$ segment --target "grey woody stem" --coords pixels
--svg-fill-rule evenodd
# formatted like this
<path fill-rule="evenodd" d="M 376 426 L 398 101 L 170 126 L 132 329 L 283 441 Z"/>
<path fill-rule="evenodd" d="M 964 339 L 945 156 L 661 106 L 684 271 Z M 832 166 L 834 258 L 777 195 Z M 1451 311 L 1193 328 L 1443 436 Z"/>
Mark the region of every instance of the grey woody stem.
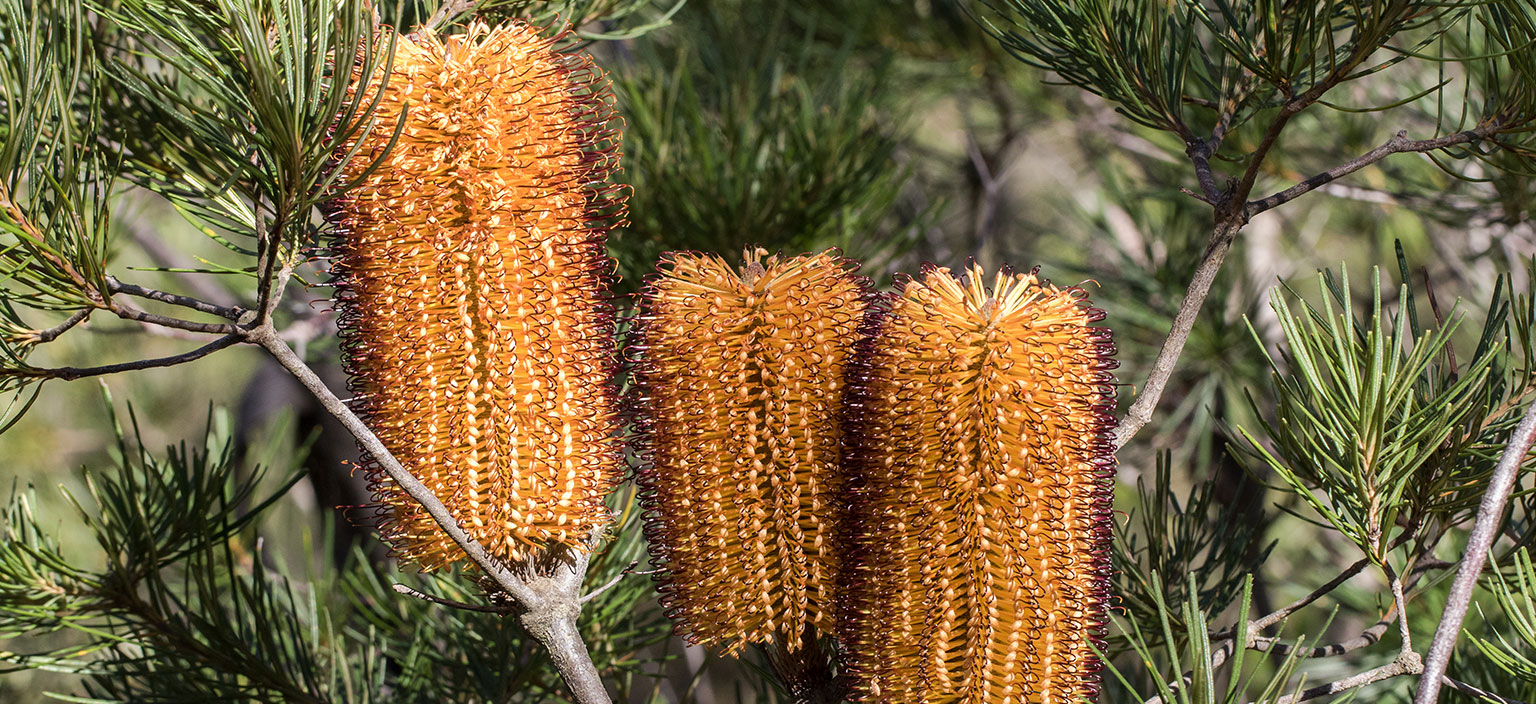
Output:
<path fill-rule="evenodd" d="M 1440 621 L 1427 652 L 1425 665 L 1413 703 L 1428 704 L 1438 701 L 1438 694 L 1480 574 L 1484 567 L 1519 470 L 1536 439 L 1536 403 L 1532 403 L 1506 445 L 1481 502 L 1463 557 L 1456 574 Z"/>
<path fill-rule="evenodd" d="M 360 418 L 307 366 L 268 323 L 245 332 L 246 340 L 265 349 L 333 414 L 393 481 L 425 510 L 439 526 L 493 582 L 517 603 L 519 620 L 532 637 L 542 643 L 579 704 L 612 704 L 575 625 L 580 612 L 580 592 L 590 555 L 589 551 L 560 551 L 541 561 L 549 564 L 523 566 L 521 575 L 495 558 L 461 528 L 438 498 L 398 462 Z"/>
<path fill-rule="evenodd" d="M 1231 245 L 1242 226 L 1241 220 L 1226 220 L 1215 227 L 1171 327 L 1144 386 L 1116 430 L 1114 445 L 1116 451 L 1122 448 L 1151 418 L 1163 391 L 1176 368 L 1179 358 Z"/>

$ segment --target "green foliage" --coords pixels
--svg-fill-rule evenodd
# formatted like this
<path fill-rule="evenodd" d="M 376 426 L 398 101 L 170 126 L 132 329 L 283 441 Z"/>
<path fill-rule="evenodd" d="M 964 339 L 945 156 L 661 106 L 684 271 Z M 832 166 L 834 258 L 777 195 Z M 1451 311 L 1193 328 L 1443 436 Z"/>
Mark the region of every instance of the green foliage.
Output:
<path fill-rule="evenodd" d="M 1268 357 L 1274 372 L 1276 421 L 1262 423 L 1264 438 L 1242 429 L 1248 448 L 1295 493 L 1376 562 L 1383 565 L 1395 527 L 1411 534 L 1425 519 L 1474 507 L 1496 458 L 1490 453 L 1515 417 L 1504 403 L 1507 380 L 1523 378 L 1504 353 L 1505 310 L 1497 292 L 1475 350 L 1458 364 L 1453 341 L 1460 318 L 1421 328 L 1416 293 L 1405 283 L 1398 294 L 1403 308 L 1396 316 L 1384 313 L 1379 270 L 1373 279 L 1372 308 L 1364 321 L 1355 316 L 1347 274 L 1337 281 L 1328 273 L 1320 277 L 1321 307 L 1307 303 L 1295 314 L 1283 294 L 1271 299 L 1287 343 L 1281 358 Z"/>
<path fill-rule="evenodd" d="M 1056 73 L 1064 80 L 1115 102 L 1123 114 L 1141 125 L 1176 132 L 1185 132 L 1182 103 L 1191 70 L 1203 70 L 1207 84 L 1221 71 L 1208 63 L 1191 64 L 1202 57 L 1195 56 L 1196 33 L 1201 23 L 1186 3 L 1141 2 L 1137 0 L 1093 0 L 1074 2 L 1049 2 L 1037 0 L 1009 0 L 1005 3 L 987 3 L 994 15 L 984 18 L 988 27 L 1007 50 L 1024 62 Z"/>
<path fill-rule="evenodd" d="M 1235 601 L 1244 582 L 1261 566 L 1274 544 L 1264 545 L 1264 534 L 1246 506 L 1219 500 L 1215 481 L 1196 481 L 1181 502 L 1172 485 L 1172 453 L 1159 454 L 1155 474 L 1149 486 L 1145 476 L 1138 478 L 1136 488 L 1139 500 L 1115 532 L 1112 545 L 1115 571 L 1114 591 L 1129 618 L 1144 624 L 1168 618 L 1173 626 L 1185 632 L 1191 627 L 1181 614 L 1162 611 L 1167 604 L 1184 604 L 1187 600 L 1220 608 Z M 1160 575 L 1188 575 L 1186 580 L 1164 584 Z M 1160 644 L 1160 629 L 1144 635 L 1146 642 Z"/>
<path fill-rule="evenodd" d="M 1513 21 L 1507 34 L 1493 38 L 1509 42 L 1504 48 L 1526 50 L 1520 34 L 1528 9 L 1516 1 L 1440 0 L 1326 0 L 1239 2 L 1228 0 L 1178 0 L 1152 3 L 1133 0 L 994 0 L 983 19 L 1003 46 L 1023 61 L 1057 73 L 1068 82 L 1105 97 L 1136 123 L 1175 133 L 1190 143 L 1219 121 L 1223 130 L 1238 127 L 1265 111 L 1304 108 L 1340 84 L 1365 78 L 1418 55 L 1438 37 L 1477 13 L 1489 27 Z M 1517 88 L 1484 114 L 1505 114 L 1523 126 L 1536 117 Z"/>
<path fill-rule="evenodd" d="M 415 27 L 433 19 L 438 28 L 477 16 L 493 23 L 516 19 L 524 20 L 538 26 L 556 28 L 571 26 L 577 35 L 587 40 L 613 40 L 632 39 L 668 25 L 672 17 L 683 8 L 688 0 L 482 0 L 471 7 L 461 2 L 453 3 L 436 0 L 407 0 L 380 4 L 379 10 L 383 22 L 402 29 Z"/>
<path fill-rule="evenodd" d="M 1453 129 L 1464 129 L 1473 121 L 1496 121 L 1512 125 L 1516 128 L 1496 139 L 1498 151 L 1474 151 L 1474 155 L 1500 170 L 1531 175 L 1536 169 L 1532 164 L 1536 156 L 1536 140 L 1532 136 L 1536 129 L 1531 117 L 1536 114 L 1536 47 L 1530 40 L 1536 33 L 1536 6 L 1517 0 L 1500 0 L 1479 5 L 1476 24 L 1452 40 L 1453 51 L 1464 57 L 1461 62 L 1467 72 L 1466 84 L 1460 101 L 1440 102 L 1441 124 Z"/>
<path fill-rule="evenodd" d="M 315 242 L 314 207 L 348 185 L 336 182 L 337 148 L 363 130 L 394 130 L 396 125 L 378 125 L 369 119 L 378 88 L 371 79 L 380 61 L 387 67 L 392 45 L 378 43 L 367 7 L 360 3 L 311 4 L 261 0 L 220 0 L 207 4 L 176 0 L 129 0 L 95 7 L 130 36 L 141 38 L 127 47 L 132 58 L 114 63 L 113 76 L 158 120 L 153 134 L 127 144 L 126 173 L 141 185 L 167 198 L 230 250 L 255 260 L 237 270 L 260 277 L 264 288 L 278 266 L 295 264 Z M 346 89 L 353 73 L 336 71 L 350 65 L 361 79 L 355 90 Z M 143 114 L 118 114 L 118 119 L 143 120 Z"/>
<path fill-rule="evenodd" d="M 886 87 L 883 64 L 861 68 L 843 51 L 831 51 L 792 30 L 780 2 L 754 3 L 733 14 L 707 2 L 694 10 L 697 17 L 674 28 L 687 31 L 687 41 L 664 46 L 651 43 L 636 48 L 636 63 L 614 78 L 620 109 L 626 120 L 625 178 L 634 188 L 629 204 L 630 224 L 610 242 L 625 280 L 637 281 L 664 250 L 705 250 L 734 256 L 748 245 L 796 253 L 838 246 L 879 275 L 884 263 L 910 246 L 914 230 L 890 216 L 908 174 L 895 161 L 901 115 Z"/>
<path fill-rule="evenodd" d="M 113 162 L 102 150 L 92 148 L 93 135 L 83 114 L 93 111 L 100 94 L 83 83 L 90 43 L 85 9 L 77 2 L 37 2 L 6 0 L 0 6 L 0 82 L 0 226 L 0 369 L 21 368 L 37 344 L 51 340 L 51 333 L 35 328 L 37 319 L 57 318 L 54 312 L 74 312 L 93 306 L 93 292 L 105 290 L 109 213 L 107 197 L 113 187 Z M 0 417 L 0 429 L 6 428 L 28 408 L 39 390 L 34 379 L 6 375 L 0 379 L 0 395 L 6 406 Z"/>
<path fill-rule="evenodd" d="M 86 694 L 102 701 L 166 702 L 179 701 L 364 702 L 388 696 L 397 701 L 561 701 L 566 692 L 540 650 L 508 615 L 458 610 L 401 596 L 390 585 L 401 582 L 419 591 L 460 600 L 478 598 L 479 589 L 458 574 L 428 575 L 380 571 L 360 555 L 344 572 L 316 580 L 297 580 L 270 566 L 258 538 L 261 516 L 303 476 L 294 474 L 257 502 L 262 472 L 237 473 L 223 415 L 217 415 L 200 444 L 173 446 L 160 456 L 144 450 L 136 423 L 116 432 L 118 461 L 111 467 L 87 473 L 88 497 L 69 497 L 98 544 L 98 556 L 66 555 L 35 511 L 32 491 L 15 494 L 0 518 L 0 640 L 54 634 L 62 643 L 39 653 L 0 652 L 10 665 L 87 674 Z M 639 651 L 666 638 L 671 627 L 650 602 L 649 581 L 629 575 L 584 608 L 580 625 L 602 674 L 623 689 L 645 690 Z M 614 496 L 623 513 L 614 538 L 593 561 L 587 583 L 594 588 L 620 577 L 645 553 L 631 490 Z"/>
<path fill-rule="evenodd" d="M 1136 667 L 1110 659 L 1107 670 L 1121 688 L 1110 688 L 1105 699 L 1111 702 L 1140 702 L 1139 692 L 1151 692 L 1167 704 L 1240 704 L 1253 701 L 1275 701 L 1278 697 L 1300 690 L 1302 681 L 1291 684 L 1300 663 L 1300 648 L 1293 649 L 1271 669 L 1264 667 L 1263 659 L 1250 656 L 1245 648 L 1230 649 L 1230 643 L 1212 638 L 1208 614 L 1220 612 L 1219 603 L 1201 602 L 1194 575 L 1180 592 L 1188 596 L 1177 604 L 1177 618 L 1173 617 L 1175 602 L 1162 596 L 1166 589 L 1157 573 L 1152 573 L 1150 585 L 1156 608 L 1152 619 L 1132 613 L 1125 619 L 1113 618 L 1114 627 L 1127 639 L 1137 660 Z M 1240 581 L 1233 643 L 1247 642 L 1253 582 L 1251 576 Z M 1230 657 L 1215 665 L 1217 650 L 1231 651 Z"/>
<path fill-rule="evenodd" d="M 1536 594 L 1536 569 L 1533 565 L 1528 550 L 1522 549 L 1513 555 L 1513 574 L 1507 577 L 1503 571 L 1494 571 L 1495 578 L 1489 584 L 1500 611 L 1505 629 L 1495 630 L 1487 638 L 1467 629 L 1466 637 L 1493 667 L 1524 685 L 1522 689 L 1536 689 L 1536 660 L 1532 656 L 1536 651 L 1536 603 L 1531 600 Z M 1510 687 L 1500 687 L 1498 691 L 1513 693 Z"/>

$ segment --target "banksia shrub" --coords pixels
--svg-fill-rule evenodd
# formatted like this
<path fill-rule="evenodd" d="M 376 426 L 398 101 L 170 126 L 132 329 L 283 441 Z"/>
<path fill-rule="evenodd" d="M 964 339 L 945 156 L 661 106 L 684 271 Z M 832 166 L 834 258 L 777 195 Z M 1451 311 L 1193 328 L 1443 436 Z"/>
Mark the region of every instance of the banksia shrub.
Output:
<path fill-rule="evenodd" d="M 851 459 L 849 537 L 842 635 L 854 688 L 866 702 L 1071 703 L 1097 694 L 1099 665 L 1089 647 L 1102 637 L 1106 614 L 1112 468 L 1113 350 L 1107 329 L 1090 327 L 1103 313 L 1088 306 L 1080 289 L 1058 289 L 1030 275 L 999 274 L 989 291 L 979 268 L 972 267 L 960 282 L 946 268 L 932 269 L 896 296 L 881 331 L 861 356 Z"/>
<path fill-rule="evenodd" d="M 366 417 L 386 448 L 439 497 L 464 529 L 501 560 L 515 561 L 550 543 L 580 546 L 591 531 L 609 521 L 602 497 L 618 478 L 617 397 L 611 380 L 616 361 L 605 235 L 622 214 L 623 194 L 605 183 L 618 160 L 609 89 L 592 62 L 522 24 L 492 28 L 476 23 L 462 36 L 443 37 L 429 31 L 399 37 L 372 131 L 362 137 L 342 176 L 362 182 L 334 203 L 337 297 L 346 361 Z M 400 557 L 430 570 L 460 560 L 462 552 L 402 490 L 375 473 L 382 531 Z M 388 148 L 383 164 L 369 174 L 363 169 Z M 392 149 L 393 126 L 404 121 Z"/>
<path fill-rule="evenodd" d="M 858 265 L 831 253 L 785 258 L 750 251 L 739 274 L 718 256 L 688 253 L 669 254 L 643 292 L 634 354 L 634 382 L 644 468 L 639 474 L 653 560 L 660 569 L 662 601 L 681 633 L 696 642 L 737 649 L 745 644 L 775 642 L 788 651 L 800 648 L 808 627 L 829 634 L 834 627 L 841 417 L 850 357 L 872 299 L 867 280 L 855 274 Z"/>

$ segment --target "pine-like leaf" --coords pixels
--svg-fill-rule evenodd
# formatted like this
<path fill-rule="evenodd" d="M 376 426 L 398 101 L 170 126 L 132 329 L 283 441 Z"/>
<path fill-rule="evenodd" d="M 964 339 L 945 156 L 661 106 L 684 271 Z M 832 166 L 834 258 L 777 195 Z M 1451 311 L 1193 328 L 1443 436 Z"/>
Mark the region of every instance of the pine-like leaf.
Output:
<path fill-rule="evenodd" d="M 855 274 L 857 264 L 831 253 L 785 258 L 749 251 L 740 275 L 717 256 L 687 253 L 671 254 L 644 292 L 634 380 L 647 469 L 640 473 L 653 561 L 661 568 L 662 600 L 681 632 L 694 641 L 737 649 L 748 643 L 778 642 L 787 649 L 797 649 L 808 626 L 827 634 L 833 629 L 843 400 L 849 363 L 872 299 L 867 280 Z"/>
<path fill-rule="evenodd" d="M 989 291 L 975 266 L 959 281 L 942 267 L 904 285 L 880 333 L 861 355 L 851 456 L 849 536 L 842 635 L 855 690 L 867 702 L 1071 702 L 1097 693 L 1099 665 L 1089 646 L 1103 635 L 1108 585 L 1112 466 L 1113 350 L 1107 329 L 1089 326 L 1103 314 L 1088 306 L 1082 289 L 1058 289 L 1030 275 L 1000 274 Z"/>
<path fill-rule="evenodd" d="M 366 135 L 349 163 L 347 179 L 364 175 L 362 182 L 336 203 L 340 228 L 338 294 L 347 363 L 374 430 L 394 455 L 436 493 L 465 530 L 499 558 L 518 561 L 549 541 L 574 546 L 610 518 L 602 499 L 618 477 L 617 401 L 611 378 L 616 359 L 604 237 L 623 209 L 623 194 L 605 183 L 618 160 L 608 85 L 587 56 L 561 51 L 561 40 L 542 38 L 534 28 L 520 23 L 494 29 L 476 22 L 463 36 L 443 37 L 428 31 L 398 38 L 390 77 L 375 115 L 379 126 Z M 413 501 L 382 476 L 374 486 L 383 511 L 382 531 L 402 557 L 430 569 L 460 560 L 461 552 Z M 404 117 L 398 139 L 375 171 L 364 171 L 390 145 L 392 126 Z"/>

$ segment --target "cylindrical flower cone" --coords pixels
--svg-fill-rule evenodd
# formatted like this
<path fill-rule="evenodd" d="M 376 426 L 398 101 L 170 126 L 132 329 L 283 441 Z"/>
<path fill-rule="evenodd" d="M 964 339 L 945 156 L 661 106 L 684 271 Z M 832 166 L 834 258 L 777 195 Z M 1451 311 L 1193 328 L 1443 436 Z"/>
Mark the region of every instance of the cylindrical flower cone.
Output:
<path fill-rule="evenodd" d="M 857 264 L 831 253 L 785 258 L 749 251 L 740 274 L 717 256 L 688 253 L 670 254 L 644 291 L 633 356 L 637 419 L 646 467 L 639 475 L 653 560 L 659 568 L 663 603 L 682 634 L 692 641 L 736 650 L 748 643 L 775 643 L 784 650 L 798 649 L 808 628 L 828 635 L 835 626 L 834 588 L 836 581 L 843 401 L 850 358 L 872 300 L 867 279 L 856 275 Z"/>
<path fill-rule="evenodd" d="M 620 476 L 613 311 L 609 299 L 611 268 L 604 246 L 606 233 L 623 214 L 623 193 L 606 182 L 619 160 L 607 82 L 586 56 L 560 50 L 560 43 L 521 23 L 492 29 L 478 22 L 460 36 L 443 37 L 429 31 L 399 37 L 372 131 L 362 137 L 342 176 L 362 181 L 334 203 L 337 300 L 345 357 L 364 416 L 389 451 L 439 497 L 460 525 L 494 556 L 514 563 L 551 544 L 578 546 L 609 519 L 603 497 Z M 462 552 L 398 486 L 375 473 L 376 498 L 382 507 L 381 531 L 401 558 L 432 570 L 461 560 Z M 363 171 L 388 148 L 388 154 L 374 171 Z M 393 126 L 404 121 L 392 148 Z"/>
<path fill-rule="evenodd" d="M 980 269 L 972 266 L 959 281 L 946 268 L 930 269 L 921 281 L 909 281 L 894 301 L 880 333 L 861 353 L 851 459 L 849 539 L 841 633 L 854 688 L 862 701 L 894 703 L 1060 703 L 1092 699 L 1099 687 L 1099 664 L 1089 646 L 1102 638 L 1106 617 L 1112 470 L 1113 350 L 1107 329 L 1090 326 L 1103 315 L 1088 305 L 1080 288 L 1058 289 L 1030 275 L 999 274 L 989 290 Z"/>

